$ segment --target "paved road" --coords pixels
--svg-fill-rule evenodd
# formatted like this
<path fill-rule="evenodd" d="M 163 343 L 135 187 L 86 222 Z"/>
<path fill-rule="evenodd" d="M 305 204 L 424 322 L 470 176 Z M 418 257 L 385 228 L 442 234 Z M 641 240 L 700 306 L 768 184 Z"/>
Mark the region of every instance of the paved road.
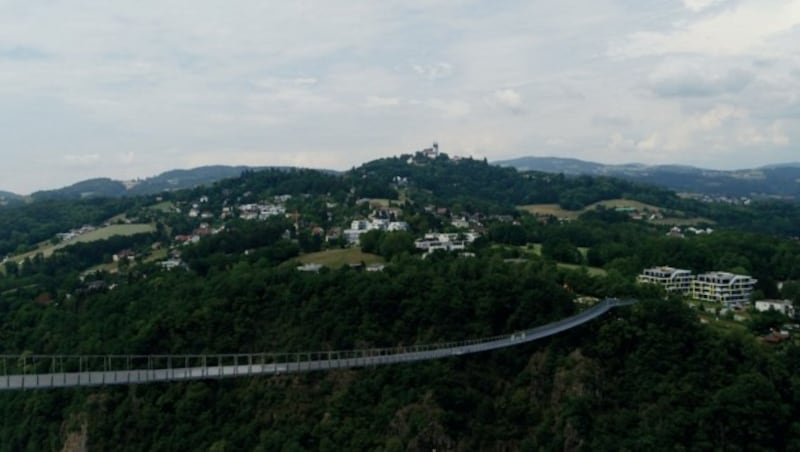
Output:
<path fill-rule="evenodd" d="M 576 315 L 542 326 L 499 336 L 465 341 L 382 349 L 315 352 L 277 355 L 273 354 L 209 355 L 184 355 L 137 357 L 114 356 L 110 357 L 44 356 L 24 357 L 32 363 L 53 363 L 52 369 L 59 369 L 58 363 L 67 360 L 89 363 L 93 359 L 103 360 L 102 370 L 21 374 L 3 374 L 0 378 L 0 390 L 38 389 L 193 380 L 263 375 L 276 375 L 301 372 L 374 366 L 444 358 L 510 347 L 530 342 L 562 332 L 597 318 L 615 307 L 633 304 L 635 300 L 606 299 L 591 308 Z M 13 362 L 21 360 L 21 356 L 6 356 L 1 359 Z M 275 362 L 276 357 L 283 357 L 284 361 Z"/>

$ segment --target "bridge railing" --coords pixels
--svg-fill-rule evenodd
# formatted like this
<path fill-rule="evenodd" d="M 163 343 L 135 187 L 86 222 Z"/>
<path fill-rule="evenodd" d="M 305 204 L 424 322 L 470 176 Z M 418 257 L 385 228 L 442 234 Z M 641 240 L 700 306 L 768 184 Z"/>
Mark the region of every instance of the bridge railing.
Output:
<path fill-rule="evenodd" d="M 338 368 L 390 362 L 389 358 L 422 359 L 434 352 L 468 353 L 507 346 L 509 341 L 522 343 L 534 340 L 541 334 L 550 334 L 554 330 L 566 329 L 589 320 L 616 306 L 630 304 L 630 301 L 607 299 L 572 317 L 526 330 L 475 339 L 379 348 L 370 348 L 354 350 L 333 350 L 287 353 L 182 354 L 138 355 L 44 355 L 35 354 L 0 355 L 0 376 L 25 375 L 43 375 L 104 372 L 158 371 L 173 379 L 190 378 L 193 374 L 191 369 L 199 369 L 200 375 L 213 376 L 208 369 L 229 368 L 234 372 L 251 373 L 253 369 L 258 370 L 270 365 L 293 366 L 293 371 L 316 368 Z M 280 369 L 272 368 L 276 374 Z"/>

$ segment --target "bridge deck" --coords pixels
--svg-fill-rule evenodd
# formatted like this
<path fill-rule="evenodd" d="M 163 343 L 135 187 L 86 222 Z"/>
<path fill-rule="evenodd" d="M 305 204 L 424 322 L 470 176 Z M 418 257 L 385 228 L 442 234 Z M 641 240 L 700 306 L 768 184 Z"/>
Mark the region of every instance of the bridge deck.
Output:
<path fill-rule="evenodd" d="M 100 356 L 28 355 L 0 356 L 3 374 L 0 378 L 0 390 L 40 389 L 193 380 L 279 374 L 374 366 L 445 358 L 515 346 L 547 337 L 581 325 L 598 317 L 615 307 L 633 304 L 633 300 L 606 299 L 589 309 L 573 316 L 545 325 L 509 334 L 472 340 L 391 348 L 277 354 L 273 353 L 221 355 L 114 355 Z"/>

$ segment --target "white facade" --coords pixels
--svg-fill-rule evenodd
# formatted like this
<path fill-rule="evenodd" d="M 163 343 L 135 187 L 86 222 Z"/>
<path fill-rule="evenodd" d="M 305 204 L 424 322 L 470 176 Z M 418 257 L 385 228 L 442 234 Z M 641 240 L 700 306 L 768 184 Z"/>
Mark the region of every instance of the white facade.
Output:
<path fill-rule="evenodd" d="M 382 230 L 391 232 L 398 231 L 404 231 L 408 230 L 409 226 L 406 222 L 398 221 L 393 222 L 386 219 L 374 219 L 370 220 L 353 220 L 349 229 L 343 230 L 343 235 L 349 244 L 358 244 L 361 234 L 365 233 L 371 230 Z"/>
<path fill-rule="evenodd" d="M 757 280 L 746 275 L 741 275 L 725 272 L 708 272 L 697 276 L 692 283 L 691 296 L 698 300 L 720 302 L 727 305 L 743 305 L 748 302 L 753 291 Z"/>
<path fill-rule="evenodd" d="M 320 264 L 312 263 L 308 263 L 297 267 L 298 272 L 299 271 L 308 272 L 319 272 L 323 266 Z"/>
<path fill-rule="evenodd" d="M 239 206 L 240 214 L 240 219 L 251 220 L 265 220 L 274 216 L 283 216 L 286 212 L 285 206 L 280 205 L 259 203 L 257 204 L 246 204 Z"/>
<path fill-rule="evenodd" d="M 741 307 L 748 303 L 757 280 L 748 276 L 716 271 L 693 276 L 690 270 L 678 269 L 666 266 L 645 269 L 637 278 L 639 282 L 662 285 L 667 292 L 683 294 L 702 301 L 718 302 L 730 307 Z"/>
<path fill-rule="evenodd" d="M 474 232 L 462 233 L 464 234 L 454 233 L 428 233 L 422 238 L 415 241 L 415 248 L 425 250 L 429 253 L 439 250 L 451 251 L 456 250 L 464 250 L 468 244 L 472 243 L 480 235 Z"/>
<path fill-rule="evenodd" d="M 690 270 L 678 269 L 671 267 L 663 266 L 646 269 L 638 276 L 638 281 L 642 283 L 658 284 L 664 287 L 667 292 L 674 293 L 687 294 L 690 292 L 692 283 L 692 275 Z"/>
<path fill-rule="evenodd" d="M 795 315 L 795 310 L 793 305 L 791 301 L 787 300 L 760 300 L 755 302 L 755 309 L 761 312 L 769 311 L 771 309 L 782 313 L 788 316 L 793 318 Z"/>
<path fill-rule="evenodd" d="M 389 231 L 406 231 L 410 228 L 409 227 L 408 223 L 401 221 L 395 221 L 389 223 L 387 229 Z"/>
<path fill-rule="evenodd" d="M 451 225 L 454 227 L 464 229 L 469 228 L 470 224 L 469 223 L 464 217 L 456 219 L 451 220 Z"/>

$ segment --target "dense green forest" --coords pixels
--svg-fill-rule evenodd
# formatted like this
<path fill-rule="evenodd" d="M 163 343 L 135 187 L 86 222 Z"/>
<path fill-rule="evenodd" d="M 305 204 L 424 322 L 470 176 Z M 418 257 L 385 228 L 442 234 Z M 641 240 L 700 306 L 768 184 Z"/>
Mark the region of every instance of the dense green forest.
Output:
<path fill-rule="evenodd" d="M 471 450 L 484 448 L 630 450 L 678 445 L 691 449 L 776 450 L 796 448 L 797 413 L 796 345 L 769 351 L 743 335 L 716 333 L 700 325 L 693 312 L 679 303 L 654 300 L 550 340 L 507 351 L 412 365 L 241 381 L 218 381 L 104 389 L 2 394 L 4 447 L 8 450 L 54 448 L 63 437 L 62 428 L 79 430 L 85 423 L 90 446 L 100 449 L 205 449 L 224 446 L 223 450 L 427 448 Z M 185 353 L 275 350 L 342 349 L 484 336 L 562 318 L 575 309 L 558 280 L 566 277 L 544 259 L 525 265 L 504 263 L 499 257 L 463 259 L 443 257 L 435 261 L 400 261 L 388 272 L 373 274 L 344 269 L 308 275 L 263 261 L 240 264 L 204 278 L 189 272 L 164 272 L 105 293 L 92 294 L 67 306 L 20 305 L 6 322 L 2 340 L 6 349 L 61 353 Z"/>
<path fill-rule="evenodd" d="M 768 345 L 758 337 L 792 321 L 782 315 L 753 313 L 745 322 L 705 315 L 657 287 L 636 285 L 635 276 L 643 267 L 668 264 L 697 271 L 728 270 L 758 277 L 757 296 L 800 300 L 800 243 L 785 236 L 798 223 L 767 229 L 759 218 L 783 205 L 767 203 L 731 209 L 682 200 L 670 192 L 617 180 L 521 173 L 475 160 L 424 159 L 409 165 L 407 156 L 370 162 L 341 175 L 302 170 L 251 171 L 207 187 L 164 193 L 158 197 L 75 201 L 38 201 L 19 207 L 0 207 L 3 253 L 25 250 L 59 232 L 122 215 L 155 225 L 154 232 L 73 244 L 45 257 L 39 253 L 19 263 L 7 261 L 0 276 L 0 348 L 4 354 L 163 354 L 327 350 L 395 346 L 482 337 L 511 332 L 561 319 L 584 308 L 578 299 L 631 296 L 642 301 L 555 337 L 500 351 L 404 365 L 280 376 L 102 388 L 0 393 L 0 450 L 116 450 L 665 450 L 800 450 L 800 345 L 794 340 Z M 407 232 L 372 231 L 361 236 L 360 249 L 380 255 L 387 263 L 382 272 L 366 272 L 361 265 L 324 267 L 318 273 L 297 271 L 297 256 L 343 246 L 341 238 L 328 241 L 314 231 L 340 228 L 375 213 L 366 198 L 386 199 L 409 225 Z M 589 211 L 571 222 L 537 218 L 514 209 L 518 204 L 556 202 L 570 209 L 621 196 L 717 219 L 717 232 L 683 238 L 666 237 L 668 227 L 635 220 L 614 210 Z M 422 255 L 413 240 L 431 230 L 457 229 L 431 206 L 480 219 L 481 236 L 463 254 L 440 252 Z M 287 214 L 258 221 L 219 217 L 242 204 L 273 201 L 280 196 Z M 151 255 L 180 257 L 182 265 L 167 271 Z M 111 255 L 125 248 L 140 256 L 112 266 Z M 176 236 L 205 231 L 196 242 L 176 240 Z M 215 213 L 206 219 L 186 215 L 194 209 Z M 778 224 L 798 209 L 792 204 Z"/>

